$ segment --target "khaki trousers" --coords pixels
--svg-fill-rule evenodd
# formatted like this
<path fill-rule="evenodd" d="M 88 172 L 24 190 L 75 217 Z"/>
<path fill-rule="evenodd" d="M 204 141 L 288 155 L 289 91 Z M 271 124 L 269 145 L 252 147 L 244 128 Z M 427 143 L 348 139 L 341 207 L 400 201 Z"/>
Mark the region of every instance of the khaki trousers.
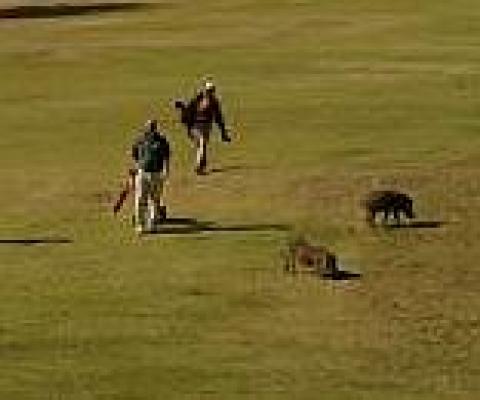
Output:
<path fill-rule="evenodd" d="M 202 123 L 194 126 L 191 131 L 194 143 L 196 150 L 196 162 L 195 166 L 196 170 L 204 172 L 206 168 L 207 164 L 207 148 L 211 130 L 211 124 L 207 123 Z"/>
<path fill-rule="evenodd" d="M 165 188 L 165 178 L 163 172 L 147 172 L 142 170 L 138 170 L 135 179 L 135 222 L 136 230 L 140 232 L 150 231 L 154 230 L 155 226 L 165 215 L 165 206 L 164 202 Z"/>

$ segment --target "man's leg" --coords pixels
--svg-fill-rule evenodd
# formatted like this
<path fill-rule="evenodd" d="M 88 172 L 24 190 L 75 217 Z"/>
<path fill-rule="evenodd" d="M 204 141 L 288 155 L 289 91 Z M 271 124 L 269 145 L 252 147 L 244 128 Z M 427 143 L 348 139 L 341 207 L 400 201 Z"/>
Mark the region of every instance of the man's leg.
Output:
<path fill-rule="evenodd" d="M 135 210 L 134 217 L 135 227 L 136 231 L 140 233 L 144 232 L 145 228 L 145 217 L 147 205 L 147 194 L 146 192 L 144 172 L 145 171 L 139 170 L 135 177 Z"/>
<path fill-rule="evenodd" d="M 207 149 L 210 131 L 210 125 L 202 125 L 197 127 L 192 130 L 194 137 L 196 149 L 196 162 L 195 171 L 199 174 L 203 174 L 206 172 L 207 160 Z"/>
<path fill-rule="evenodd" d="M 205 173 L 206 169 L 207 161 L 207 140 L 204 134 L 202 132 L 200 135 L 199 144 L 197 152 L 197 171 L 201 173 Z"/>
<path fill-rule="evenodd" d="M 164 180 L 163 176 L 161 172 L 152 173 L 151 189 L 150 196 L 150 218 L 154 226 L 162 222 L 166 219 L 166 207 L 164 202 L 165 188 Z"/>
<path fill-rule="evenodd" d="M 152 210 L 153 206 L 152 192 L 153 188 L 152 179 L 152 172 L 144 172 L 144 187 L 145 201 L 144 218 L 144 222 L 143 226 L 145 232 L 152 232 L 154 228 L 154 222 L 153 220 L 154 214 Z"/>
<path fill-rule="evenodd" d="M 192 131 L 192 136 L 195 147 L 196 154 L 195 171 L 198 174 L 203 173 L 202 168 L 205 168 L 201 165 L 205 162 L 203 162 L 204 154 L 204 141 L 200 129 L 194 128 Z"/>

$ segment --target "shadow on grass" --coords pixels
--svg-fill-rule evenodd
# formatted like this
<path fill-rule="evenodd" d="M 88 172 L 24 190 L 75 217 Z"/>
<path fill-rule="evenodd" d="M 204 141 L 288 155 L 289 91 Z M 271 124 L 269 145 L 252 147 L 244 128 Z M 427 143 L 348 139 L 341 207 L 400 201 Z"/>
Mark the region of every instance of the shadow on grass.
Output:
<path fill-rule="evenodd" d="M 297 274 L 308 275 L 314 276 L 318 278 L 319 277 L 323 279 L 329 280 L 340 281 L 345 281 L 359 279 L 363 276 L 359 273 L 352 272 L 344 269 L 340 269 L 335 273 L 330 273 L 332 272 L 318 274 L 318 272 L 311 270 L 302 270 L 296 271 L 293 275 Z"/>
<path fill-rule="evenodd" d="M 345 270 L 340 270 L 335 274 L 329 273 L 321 275 L 324 279 L 325 278 L 333 280 L 345 281 L 350 280 L 359 279 L 363 276 L 359 273 L 352 272 Z"/>
<path fill-rule="evenodd" d="M 98 3 L 80 4 L 73 4 L 59 3 L 48 5 L 22 5 L 6 8 L 0 8 L 0 19 L 30 19 L 55 18 L 69 16 L 90 15 L 104 12 L 125 11 L 132 11 L 153 6 L 149 3 L 135 2 L 121 2 L 117 3 L 99 2 Z"/>
<path fill-rule="evenodd" d="M 289 225 L 277 224 L 246 224 L 222 225 L 208 221 L 200 221 L 194 218 L 178 218 L 169 218 L 151 234 L 153 235 L 170 234 L 197 234 L 213 232 L 250 232 L 273 231 L 286 231 L 290 229 Z"/>
<path fill-rule="evenodd" d="M 207 171 L 207 174 L 218 174 L 230 172 L 235 171 L 249 171 L 256 170 L 265 169 L 265 167 L 246 165 L 234 164 L 236 165 L 227 165 L 213 168 Z"/>
<path fill-rule="evenodd" d="M 385 227 L 389 229 L 434 229 L 439 228 L 447 224 L 447 222 L 445 221 L 431 220 L 420 220 L 416 221 L 412 221 L 408 223 L 404 224 L 400 224 L 386 225 Z"/>
<path fill-rule="evenodd" d="M 74 241 L 68 238 L 63 238 L 18 238 L 0 239 L 0 245 L 4 244 L 9 245 L 28 245 L 49 244 L 70 244 Z"/>

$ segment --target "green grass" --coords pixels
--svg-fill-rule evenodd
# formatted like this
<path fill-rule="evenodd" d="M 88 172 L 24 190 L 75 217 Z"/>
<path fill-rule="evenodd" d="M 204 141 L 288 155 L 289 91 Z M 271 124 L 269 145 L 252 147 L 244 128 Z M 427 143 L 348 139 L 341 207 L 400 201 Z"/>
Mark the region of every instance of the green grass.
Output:
<path fill-rule="evenodd" d="M 48 19 L 0 20 L 0 179 L 0 239 L 71 238 L 72 244 L 0 244 L 0 398 L 9 399 L 374 399 L 477 399 L 480 392 L 480 286 L 479 257 L 480 177 L 478 101 L 480 96 L 478 1 L 302 0 L 254 0 L 154 2 L 152 9 Z M 127 153 L 138 128 L 152 113 L 162 120 L 174 148 L 174 166 L 167 199 L 172 215 L 217 223 L 218 231 L 136 237 L 129 223 L 130 207 L 117 220 L 111 216 L 108 198 L 118 192 L 128 165 Z M 190 95 L 199 77 L 210 73 L 216 78 L 235 140 L 229 147 L 212 139 L 212 167 L 224 167 L 227 171 L 199 178 L 192 174 L 193 153 L 168 103 L 171 98 Z M 333 282 L 283 275 L 278 254 L 290 233 L 271 225 L 284 225 L 334 249 L 347 269 L 363 274 L 359 281 Z M 437 229 L 370 230 L 365 226 L 359 200 L 369 189 L 387 186 L 404 189 L 414 195 L 420 219 L 447 221 Z"/>

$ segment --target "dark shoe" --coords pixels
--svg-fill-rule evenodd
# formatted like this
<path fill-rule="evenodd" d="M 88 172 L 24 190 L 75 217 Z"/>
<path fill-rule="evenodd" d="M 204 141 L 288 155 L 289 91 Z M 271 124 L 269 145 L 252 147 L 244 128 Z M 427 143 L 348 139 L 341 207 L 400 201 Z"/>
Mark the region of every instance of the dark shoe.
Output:
<path fill-rule="evenodd" d="M 159 209 L 159 213 L 158 220 L 160 221 L 156 221 L 161 223 L 165 221 L 167 217 L 167 210 L 166 206 L 161 206 Z"/>
<path fill-rule="evenodd" d="M 196 167 L 195 170 L 196 174 L 199 175 L 206 175 L 206 171 L 205 167 Z"/>

